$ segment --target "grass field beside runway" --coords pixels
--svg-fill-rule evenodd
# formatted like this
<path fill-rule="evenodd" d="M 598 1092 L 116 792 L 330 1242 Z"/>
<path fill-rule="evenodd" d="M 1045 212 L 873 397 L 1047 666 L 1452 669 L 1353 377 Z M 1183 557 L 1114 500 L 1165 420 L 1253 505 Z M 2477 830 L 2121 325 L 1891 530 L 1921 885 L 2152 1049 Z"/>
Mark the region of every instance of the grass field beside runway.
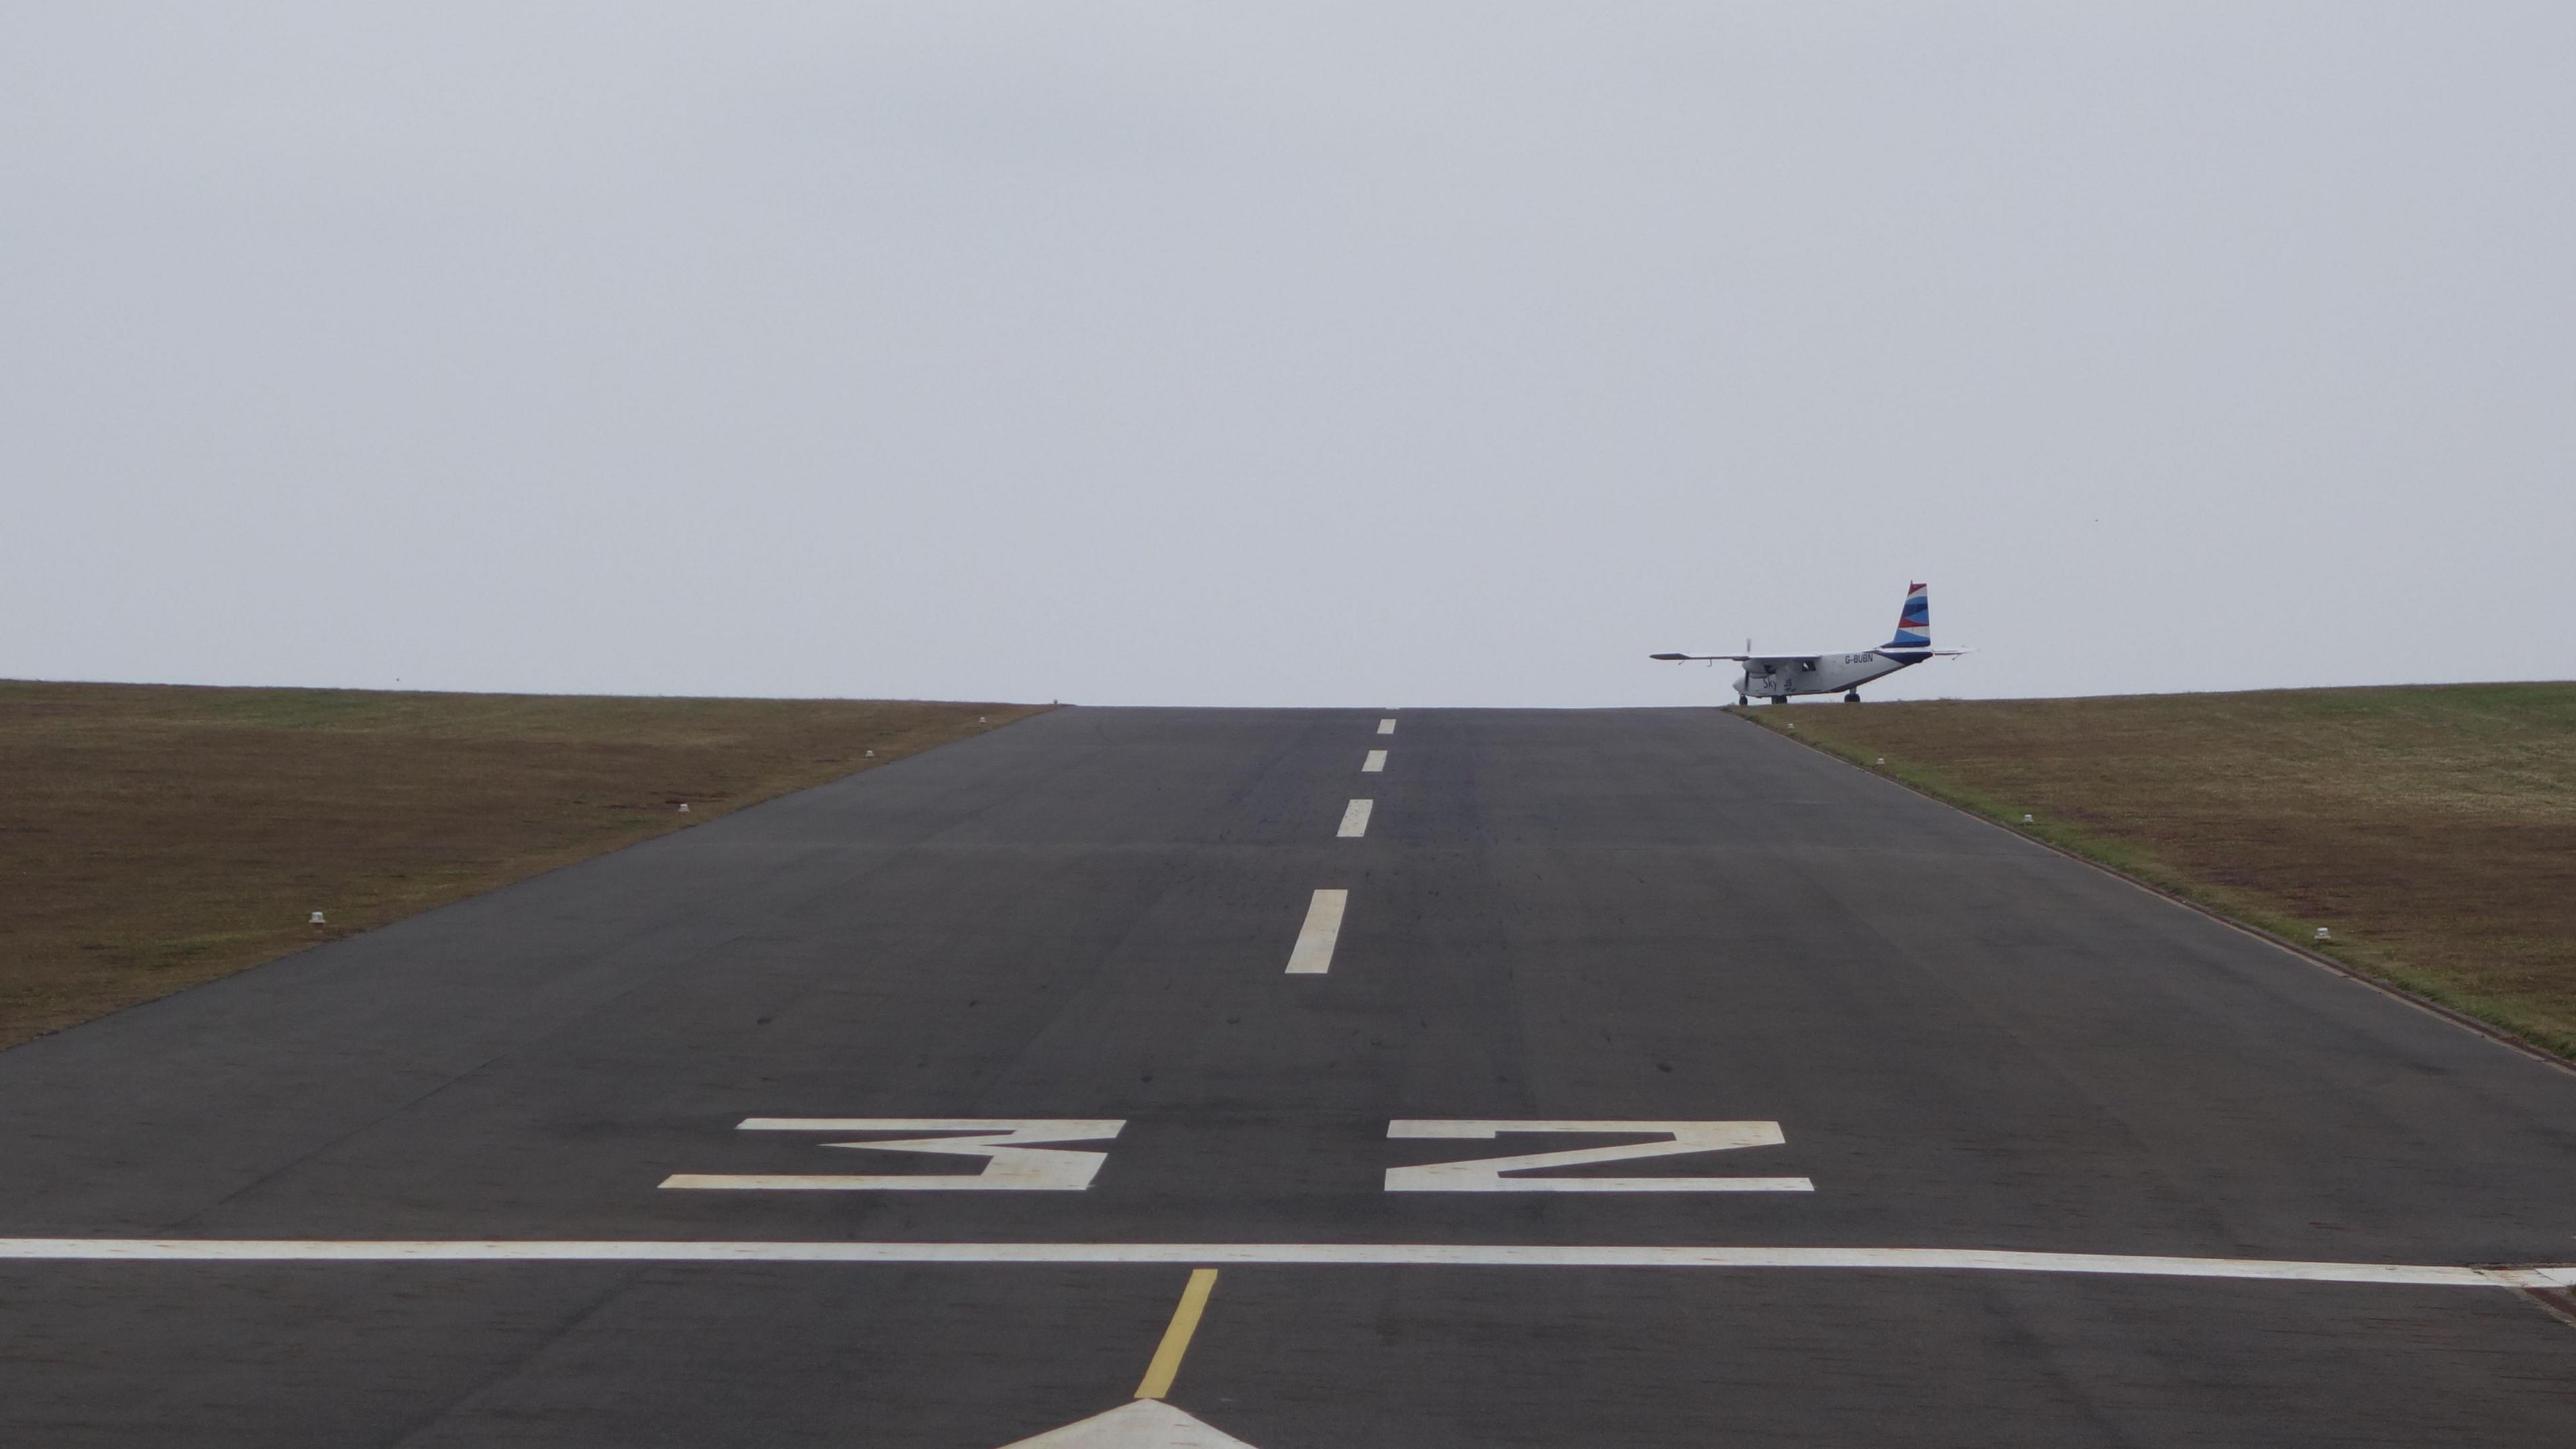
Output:
<path fill-rule="evenodd" d="M 0 682 L 0 1008 L 0 1047 L 699 821 L 1014 721 L 1031 707 L 973 703 L 524 696 Z"/>
<path fill-rule="evenodd" d="M 2249 923 L 2301 941 L 2350 965 L 2565 1055 L 2576 1056 L 2576 683 L 2517 683 L 2014 701 L 1942 701 L 1741 712 L 1800 739 Z"/>

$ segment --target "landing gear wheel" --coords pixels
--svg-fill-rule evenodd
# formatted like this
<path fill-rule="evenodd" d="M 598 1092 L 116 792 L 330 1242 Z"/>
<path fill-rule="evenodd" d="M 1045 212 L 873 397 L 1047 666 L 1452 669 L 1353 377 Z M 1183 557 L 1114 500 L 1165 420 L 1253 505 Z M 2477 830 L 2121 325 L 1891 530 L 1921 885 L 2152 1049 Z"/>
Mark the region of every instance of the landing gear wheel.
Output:
<path fill-rule="evenodd" d="M 1770 703 L 1776 706 L 1781 705 L 1785 705 L 1788 701 L 1788 697 L 1784 695 L 1770 697 Z"/>
<path fill-rule="evenodd" d="M 1749 704 L 1749 697 L 1739 693 L 1738 702 L 1738 708 L 1747 707 Z"/>
<path fill-rule="evenodd" d="M 1845 695 L 1844 702 L 1854 704 L 1861 703 L 1860 697 L 1855 690 L 1849 692 Z"/>

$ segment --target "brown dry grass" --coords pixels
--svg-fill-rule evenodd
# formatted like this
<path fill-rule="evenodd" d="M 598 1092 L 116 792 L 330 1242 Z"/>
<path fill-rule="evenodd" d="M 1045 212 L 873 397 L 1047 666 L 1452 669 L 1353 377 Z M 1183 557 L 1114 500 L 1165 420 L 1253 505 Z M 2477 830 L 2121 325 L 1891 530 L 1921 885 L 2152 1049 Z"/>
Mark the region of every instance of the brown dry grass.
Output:
<path fill-rule="evenodd" d="M 966 703 L 562 697 L 0 682 L 0 1047 L 233 972 L 337 935 L 361 930 L 1025 717 L 1033 707 Z"/>
<path fill-rule="evenodd" d="M 1952 701 L 1744 711 L 1774 727 L 1795 722 L 1799 738 L 1883 772 L 2244 921 L 2306 943 L 2320 924 L 2334 934 L 2318 948 L 2357 968 L 2562 1054 L 2576 1057 L 2576 683 L 2532 683 L 2021 701 Z"/>

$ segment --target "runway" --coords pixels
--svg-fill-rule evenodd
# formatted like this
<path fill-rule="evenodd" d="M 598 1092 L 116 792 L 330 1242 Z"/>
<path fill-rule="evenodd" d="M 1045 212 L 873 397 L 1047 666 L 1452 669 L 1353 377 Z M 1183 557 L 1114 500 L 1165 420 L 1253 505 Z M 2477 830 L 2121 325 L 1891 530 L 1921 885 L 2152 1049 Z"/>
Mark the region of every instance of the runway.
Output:
<path fill-rule="evenodd" d="M 2562 1444 L 2576 1418 L 2576 1332 L 2538 1297 L 2576 1278 L 2576 1075 L 1716 711 L 1114 710 L 1063 709 L 0 1054 L 0 1442 L 75 1445 L 1010 1445 L 1139 1402 L 1082 1443 L 1186 1443 L 1175 1414 L 1254 1446 Z"/>

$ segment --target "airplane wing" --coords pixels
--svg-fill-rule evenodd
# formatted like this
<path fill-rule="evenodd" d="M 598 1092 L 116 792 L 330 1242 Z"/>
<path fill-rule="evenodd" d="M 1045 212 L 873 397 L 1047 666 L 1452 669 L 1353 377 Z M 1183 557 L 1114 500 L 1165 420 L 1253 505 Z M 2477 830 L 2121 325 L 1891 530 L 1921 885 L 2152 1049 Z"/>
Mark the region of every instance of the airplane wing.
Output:
<path fill-rule="evenodd" d="M 1815 663 L 1824 656 L 1819 654 L 1762 655 L 1748 654 L 1695 655 L 1682 653 L 1655 653 L 1648 656 L 1651 660 L 1676 662 L 1687 661 L 1724 661 L 1772 664 Z M 1873 653 L 1896 655 L 1955 656 L 1976 652 L 1972 649 L 1916 649 L 1882 644 L 1873 650 L 1848 652 L 1864 654 Z"/>
<path fill-rule="evenodd" d="M 1736 654 L 1695 655 L 1676 653 L 1657 653 L 1649 656 L 1652 660 L 1667 661 L 1726 661 L 1772 665 L 1789 664 L 1802 664 L 1812 667 L 1824 656 L 1817 654 L 1763 655 L 1741 653 Z"/>

